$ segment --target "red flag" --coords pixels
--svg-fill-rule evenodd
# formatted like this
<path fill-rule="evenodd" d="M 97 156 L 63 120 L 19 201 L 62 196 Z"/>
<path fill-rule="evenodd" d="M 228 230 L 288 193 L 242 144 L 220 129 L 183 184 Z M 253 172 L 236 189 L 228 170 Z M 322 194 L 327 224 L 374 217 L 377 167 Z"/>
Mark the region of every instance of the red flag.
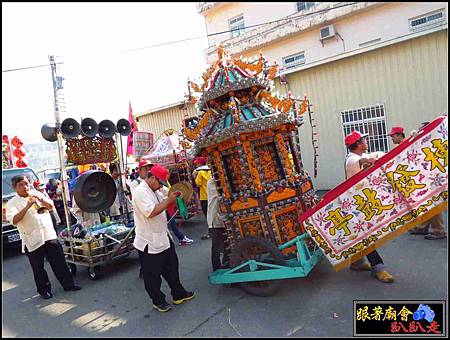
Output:
<path fill-rule="evenodd" d="M 133 115 L 131 104 L 131 102 L 129 102 L 129 122 L 131 126 L 131 133 L 128 135 L 127 140 L 127 156 L 134 155 L 133 135 L 134 131 L 138 131 L 137 125 Z"/>

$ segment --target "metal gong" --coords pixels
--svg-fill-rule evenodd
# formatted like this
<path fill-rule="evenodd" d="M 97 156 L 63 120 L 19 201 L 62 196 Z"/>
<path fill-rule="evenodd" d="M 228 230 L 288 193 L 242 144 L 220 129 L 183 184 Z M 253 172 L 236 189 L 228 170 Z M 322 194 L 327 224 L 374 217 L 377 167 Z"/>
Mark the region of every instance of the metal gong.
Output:
<path fill-rule="evenodd" d="M 113 178 L 107 173 L 100 171 L 88 171 L 79 176 L 77 179 L 74 191 L 74 199 L 81 210 L 91 213 L 93 213 L 105 210 L 111 206 L 115 201 L 117 189 Z"/>

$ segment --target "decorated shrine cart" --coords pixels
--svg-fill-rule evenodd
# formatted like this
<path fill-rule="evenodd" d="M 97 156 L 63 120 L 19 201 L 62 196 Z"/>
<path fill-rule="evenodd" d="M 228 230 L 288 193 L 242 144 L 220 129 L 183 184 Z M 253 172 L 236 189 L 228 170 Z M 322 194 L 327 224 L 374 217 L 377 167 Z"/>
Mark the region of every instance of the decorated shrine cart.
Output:
<path fill-rule="evenodd" d="M 201 94 L 196 106 L 200 113 L 198 125 L 183 130 L 186 137 L 192 144 L 193 154 L 207 157 L 220 198 L 220 216 L 224 223 L 227 237 L 227 249 L 230 254 L 229 268 L 218 269 L 208 277 L 211 284 L 228 284 L 237 283 L 248 293 L 261 296 L 273 295 L 280 287 L 281 279 L 306 277 L 325 255 L 337 271 L 368 253 L 387 240 L 412 227 L 411 218 L 418 217 L 418 212 L 403 221 L 392 222 L 397 217 L 395 213 L 404 214 L 412 205 L 402 186 L 410 186 L 404 178 L 395 184 L 387 169 L 396 166 L 400 173 L 409 166 L 399 163 L 412 158 L 408 152 L 406 143 L 391 151 L 371 168 L 345 182 L 329 193 L 318 205 L 310 177 L 304 170 L 301 159 L 298 129 L 303 123 L 303 116 L 311 110 L 308 100 L 294 100 L 289 96 L 281 100 L 267 90 L 271 88 L 271 79 L 276 75 L 276 65 L 270 67 L 262 57 L 252 62 L 229 58 L 220 46 L 218 59 L 203 75 L 203 86 L 190 82 L 190 88 Z M 447 176 L 442 177 L 436 169 L 436 176 L 441 180 L 433 192 L 426 190 L 418 191 L 416 195 L 428 195 L 430 208 L 423 208 L 422 220 L 441 211 L 446 204 L 446 190 Z M 374 183 L 384 183 L 382 200 L 389 201 L 389 205 L 381 209 L 381 199 L 366 202 L 363 197 L 371 197 Z M 443 172 L 447 173 L 447 140 L 439 144 L 439 156 L 445 164 L 440 164 Z M 426 137 L 430 145 L 427 158 L 421 161 L 432 160 L 431 149 L 438 146 L 437 138 L 430 144 L 431 137 Z M 379 178 L 370 181 L 366 177 L 375 171 L 380 171 Z M 391 209 L 398 203 L 399 208 L 388 213 L 382 209 Z M 447 125 L 440 129 L 447 139 Z M 407 176 L 418 175 L 418 170 L 414 169 Z M 420 142 L 408 141 L 412 146 Z M 415 189 L 424 188 L 426 184 L 422 184 Z"/>
<path fill-rule="evenodd" d="M 239 283 L 248 293 L 264 296 L 272 295 L 280 286 L 280 278 L 306 277 L 322 257 L 322 253 L 312 241 L 298 220 L 300 215 L 314 204 L 314 192 L 311 180 L 303 169 L 299 147 L 297 128 L 303 124 L 303 114 L 309 109 L 307 100 L 280 99 L 267 91 L 276 72 L 276 66 L 268 67 L 262 56 L 255 63 L 247 63 L 240 59 L 230 59 L 219 47 L 219 58 L 203 76 L 204 82 L 202 87 L 190 81 L 190 86 L 194 91 L 202 93 L 197 107 L 201 114 L 195 127 L 183 129 L 186 138 L 192 142 L 193 154 L 207 156 L 216 187 L 221 197 L 221 215 L 226 228 L 228 249 L 231 253 L 230 268 L 217 270 L 209 278 L 211 284 L 222 284 Z"/>
<path fill-rule="evenodd" d="M 167 129 L 155 143 L 151 149 L 139 159 L 146 159 L 154 163 L 156 163 L 169 169 L 170 175 L 169 180 L 170 186 L 180 182 L 186 182 L 193 186 L 194 185 L 191 173 L 192 173 L 192 167 L 187 154 L 183 149 L 180 140 L 181 136 L 172 129 Z M 187 205 L 188 217 L 189 218 L 195 215 L 200 211 L 198 194 L 194 190 L 194 194 Z M 178 214 L 177 217 L 181 217 Z"/>

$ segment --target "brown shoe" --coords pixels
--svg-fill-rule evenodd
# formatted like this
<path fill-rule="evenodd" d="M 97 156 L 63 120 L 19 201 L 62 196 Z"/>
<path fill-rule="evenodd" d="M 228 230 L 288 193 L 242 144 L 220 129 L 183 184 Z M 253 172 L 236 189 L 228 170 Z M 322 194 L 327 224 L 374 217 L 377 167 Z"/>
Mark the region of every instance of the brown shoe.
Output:
<path fill-rule="evenodd" d="M 384 283 L 390 283 L 394 282 L 394 277 L 386 271 L 377 271 L 379 272 L 375 272 L 374 276 L 380 281 Z"/>
<path fill-rule="evenodd" d="M 364 264 L 360 265 L 358 265 L 354 263 L 351 264 L 350 269 L 354 271 L 370 271 L 371 269 L 371 265 L 369 263 L 365 262 Z"/>

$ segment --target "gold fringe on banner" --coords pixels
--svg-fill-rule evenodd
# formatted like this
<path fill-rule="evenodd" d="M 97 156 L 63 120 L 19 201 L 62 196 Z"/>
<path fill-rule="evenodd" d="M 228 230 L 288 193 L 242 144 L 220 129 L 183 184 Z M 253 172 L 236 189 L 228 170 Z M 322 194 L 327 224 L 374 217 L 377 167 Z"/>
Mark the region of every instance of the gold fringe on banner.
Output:
<path fill-rule="evenodd" d="M 378 248 L 382 245 L 396 237 L 406 232 L 410 229 L 430 219 L 436 215 L 440 213 L 446 209 L 448 205 L 447 200 L 439 205 L 434 207 L 425 213 L 421 215 L 412 221 L 400 227 L 396 230 L 390 233 L 356 255 L 337 264 L 333 266 L 334 271 L 339 271 L 350 266 L 354 262 L 362 258 L 373 251 Z"/>

